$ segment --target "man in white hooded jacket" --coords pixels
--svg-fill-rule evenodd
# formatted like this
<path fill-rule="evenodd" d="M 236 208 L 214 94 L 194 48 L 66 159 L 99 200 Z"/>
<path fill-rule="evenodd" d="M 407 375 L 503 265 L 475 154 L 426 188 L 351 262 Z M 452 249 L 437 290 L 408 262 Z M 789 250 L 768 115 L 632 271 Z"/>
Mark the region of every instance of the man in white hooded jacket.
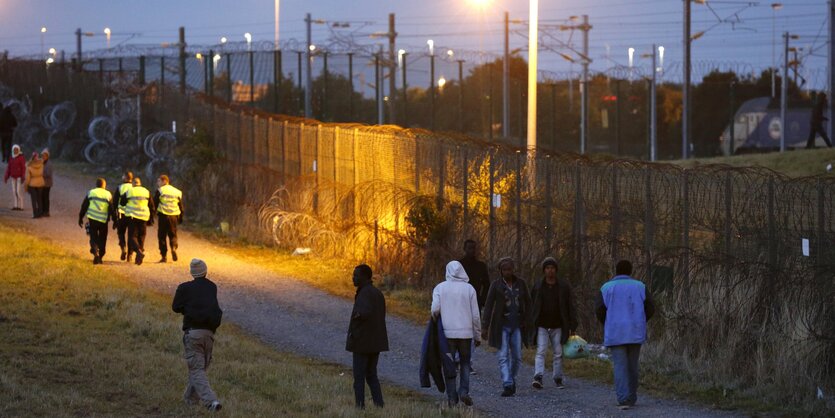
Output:
<path fill-rule="evenodd" d="M 469 283 L 469 279 L 461 263 L 457 261 L 450 261 L 446 267 L 446 280 L 435 287 L 433 291 L 431 310 L 432 315 L 436 318 L 440 315 L 451 356 L 455 358 L 457 353 L 459 360 L 459 371 L 460 385 L 456 385 L 456 378 L 448 379 L 446 384 L 448 400 L 451 407 L 456 405 L 459 400 L 469 407 L 473 403 L 469 393 L 471 345 L 480 346 L 480 317 L 476 292 Z"/>

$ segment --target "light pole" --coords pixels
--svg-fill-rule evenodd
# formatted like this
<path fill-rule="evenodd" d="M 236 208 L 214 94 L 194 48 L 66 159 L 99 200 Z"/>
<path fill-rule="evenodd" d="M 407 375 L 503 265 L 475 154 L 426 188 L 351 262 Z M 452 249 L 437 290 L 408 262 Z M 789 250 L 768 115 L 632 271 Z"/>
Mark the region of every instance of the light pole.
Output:
<path fill-rule="evenodd" d="M 776 97 L 776 79 L 775 81 L 776 63 L 776 11 L 781 10 L 783 6 L 781 3 L 771 3 L 772 13 L 772 56 L 771 79 L 771 95 L 772 99 Z"/>
<path fill-rule="evenodd" d="M 111 34 L 111 30 L 109 27 L 105 27 L 103 32 L 106 36 L 106 48 L 109 49 L 110 47 Z"/>
<path fill-rule="evenodd" d="M 789 41 L 799 39 L 799 35 L 793 35 L 788 32 L 783 33 L 784 43 L 784 53 L 783 72 L 781 80 L 781 105 L 780 118 L 781 122 L 780 133 L 780 152 L 784 152 L 786 149 L 786 134 L 787 128 L 786 119 L 788 108 L 788 86 L 789 46 Z"/>
<path fill-rule="evenodd" d="M 280 6 L 280 0 L 274 0 L 274 19 L 275 23 L 274 44 L 274 50 L 280 50 L 279 37 L 279 28 Z"/>
<path fill-rule="evenodd" d="M 47 32 L 47 28 L 43 26 L 40 30 L 40 42 L 41 52 L 41 56 L 44 56 L 45 33 Z"/>
<path fill-rule="evenodd" d="M 527 142 L 528 156 L 532 160 L 535 155 L 537 146 L 537 77 L 538 55 L 538 0 L 530 0 L 529 7 L 529 45 L 528 80 L 528 105 L 527 128 Z"/>

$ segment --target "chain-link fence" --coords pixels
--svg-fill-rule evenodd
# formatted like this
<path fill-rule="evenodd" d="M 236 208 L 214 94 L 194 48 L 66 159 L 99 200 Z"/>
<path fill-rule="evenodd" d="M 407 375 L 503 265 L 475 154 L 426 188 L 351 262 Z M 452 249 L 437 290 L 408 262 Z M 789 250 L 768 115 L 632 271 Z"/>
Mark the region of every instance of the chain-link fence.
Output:
<path fill-rule="evenodd" d="M 251 240 L 268 239 L 284 247 L 308 247 L 322 256 L 348 257 L 373 263 L 378 271 L 400 277 L 399 282 L 427 286 L 440 280 L 445 261 L 457 256 L 462 242 L 469 237 L 481 243 L 485 259 L 491 264 L 504 255 L 516 258 L 522 278 L 538 278 L 540 261 L 547 256 L 558 256 L 561 273 L 574 284 L 583 332 L 599 338 L 592 305 L 598 288 L 610 275 L 618 259 L 631 259 L 636 267 L 635 275 L 647 283 L 660 305 L 661 318 L 653 322 L 652 331 L 667 359 L 687 359 L 707 365 L 699 373 L 731 379 L 741 385 L 767 380 L 780 385 L 835 387 L 835 189 L 832 176 L 792 179 L 764 169 L 705 166 L 686 170 L 674 165 L 584 158 L 575 154 L 540 152 L 533 156 L 508 145 L 418 129 L 338 123 L 321 123 L 179 94 L 175 90 L 156 84 L 140 89 L 146 123 L 166 127 L 174 120 L 177 126 L 196 126 L 209 132 L 223 161 L 216 167 L 206 167 L 203 178 L 178 179 L 200 204 L 191 206 L 193 211 L 212 211 L 214 221 L 226 221 Z M 5 64 L 0 74 L 4 83 L 29 93 L 41 88 L 46 101 L 75 100 L 81 116 L 90 107 L 84 103 L 104 92 L 90 87 L 96 74 L 81 74 L 61 69 L 33 71 L 32 66 Z M 557 135 L 564 134 L 558 109 L 552 109 L 554 129 Z M 811 389 L 795 399 L 811 399 Z M 345 109 L 325 107 L 332 115 Z"/>

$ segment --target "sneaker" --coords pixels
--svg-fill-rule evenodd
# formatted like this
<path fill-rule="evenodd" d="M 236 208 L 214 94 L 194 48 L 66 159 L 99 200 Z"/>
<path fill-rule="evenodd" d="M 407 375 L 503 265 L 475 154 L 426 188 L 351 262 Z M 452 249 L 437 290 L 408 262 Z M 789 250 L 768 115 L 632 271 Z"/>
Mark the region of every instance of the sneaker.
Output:
<path fill-rule="evenodd" d="M 178 257 L 176 251 L 172 250 L 171 255 L 172 255 L 172 259 L 174 262 L 178 261 Z"/>
<path fill-rule="evenodd" d="M 220 411 L 222 408 L 222 404 L 218 401 L 213 401 L 210 406 L 207 407 L 208 410 L 213 412 Z"/>
<path fill-rule="evenodd" d="M 621 410 L 629 410 L 631 407 L 631 405 L 627 404 L 619 404 L 618 407 Z"/>
<path fill-rule="evenodd" d="M 501 397 L 510 397 L 514 396 L 514 391 L 511 386 L 507 386 L 505 387 L 504 387 L 502 392 L 501 393 Z"/>
<path fill-rule="evenodd" d="M 532 383 L 532 387 L 536 388 L 537 389 L 542 389 L 543 387 L 542 380 L 542 376 L 540 375 L 535 375 Z"/>
<path fill-rule="evenodd" d="M 564 389 L 565 387 L 562 378 L 554 378 L 554 381 L 558 389 Z"/>
<path fill-rule="evenodd" d="M 472 406 L 473 404 L 472 398 L 467 394 L 460 396 L 460 400 L 467 406 Z"/>

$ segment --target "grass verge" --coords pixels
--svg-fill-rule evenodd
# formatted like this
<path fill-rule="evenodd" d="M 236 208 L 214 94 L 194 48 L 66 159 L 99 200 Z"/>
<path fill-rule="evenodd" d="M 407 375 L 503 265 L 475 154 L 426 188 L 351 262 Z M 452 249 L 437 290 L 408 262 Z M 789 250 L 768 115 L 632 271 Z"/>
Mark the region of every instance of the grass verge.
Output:
<path fill-rule="evenodd" d="M 755 166 L 764 167 L 784 174 L 790 177 L 802 177 L 823 174 L 835 175 L 835 168 L 827 174 L 826 167 L 829 163 L 835 166 L 835 149 L 816 149 L 812 150 L 798 149 L 783 153 L 776 152 L 764 154 L 746 154 L 727 157 L 722 157 L 669 161 L 686 168 L 691 168 L 702 165 L 713 164 L 724 164 L 736 167 L 748 167 Z"/>
<path fill-rule="evenodd" d="M 0 281 L 0 409 L 0 416 L 133 416 L 144 415 L 189 416 L 206 414 L 202 408 L 185 406 L 181 400 L 187 370 L 182 357 L 180 317 L 170 311 L 169 297 L 143 291 L 125 278 L 106 269 L 97 268 L 19 230 L 0 224 L 0 265 L 5 266 Z M 327 416 L 420 417 L 439 414 L 436 403 L 414 392 L 384 384 L 387 406 L 383 411 L 372 408 L 362 414 L 353 408 L 350 369 L 275 351 L 230 324 L 224 324 L 217 335 L 210 380 L 225 406 L 221 414 L 228 416 Z M 444 410 L 442 416 L 472 416 L 470 410 Z"/>

